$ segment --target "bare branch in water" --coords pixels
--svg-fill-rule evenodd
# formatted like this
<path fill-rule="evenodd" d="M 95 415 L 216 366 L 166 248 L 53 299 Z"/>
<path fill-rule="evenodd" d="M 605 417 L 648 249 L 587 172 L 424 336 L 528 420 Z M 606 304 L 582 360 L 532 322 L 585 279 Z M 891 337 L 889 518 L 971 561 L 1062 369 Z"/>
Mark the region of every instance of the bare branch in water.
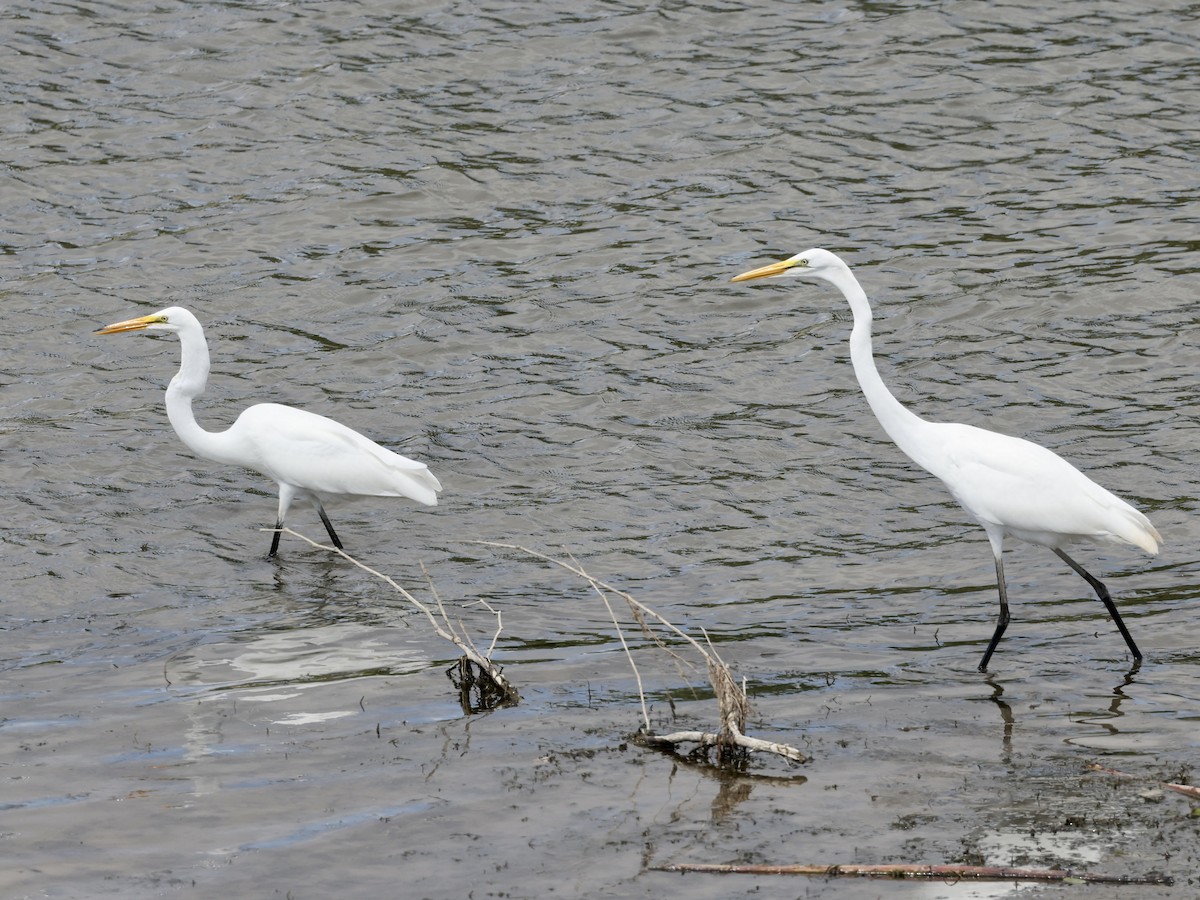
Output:
<path fill-rule="evenodd" d="M 314 547 L 338 554 L 354 565 L 387 583 L 415 608 L 425 615 L 437 635 L 454 644 L 463 653 L 466 667 L 458 671 L 470 673 L 466 681 L 470 686 L 480 689 L 479 678 L 487 678 L 493 684 L 481 690 L 481 696 L 498 698 L 490 708 L 501 705 L 514 705 L 520 701 L 519 693 L 504 676 L 499 666 L 491 661 L 490 655 L 502 628 L 500 612 L 480 601 L 496 617 L 497 629 L 487 653 L 480 652 L 461 621 L 452 621 L 426 570 L 422 568 L 437 608 L 437 613 L 389 577 L 349 555 L 343 549 L 319 543 L 285 526 L 282 531 L 305 541 Z M 469 668 L 474 665 L 479 671 L 478 676 Z"/>
<path fill-rule="evenodd" d="M 706 634 L 704 644 L 689 635 L 628 593 L 592 576 L 574 558 L 567 562 L 519 545 L 489 541 L 474 541 L 475 544 L 519 552 L 561 568 L 585 580 L 602 599 L 607 607 L 637 681 L 644 724 L 635 739 L 648 746 L 675 749 L 682 743 L 696 743 L 700 749 L 715 748 L 719 765 L 735 762 L 750 752 L 769 752 L 798 763 L 807 762 L 807 757 L 795 747 L 746 736 L 745 730 L 749 704 L 744 684 L 739 686 L 727 665 L 720 657 Z M 691 646 L 705 661 L 718 703 L 720 722 L 717 732 L 683 731 L 667 735 L 657 735 L 652 732 L 641 677 L 609 599 L 610 594 L 621 598 L 628 606 L 635 621 L 650 638 L 679 664 L 687 663 L 678 653 L 666 645 L 648 626 L 647 620 L 652 620 Z"/>
<path fill-rule="evenodd" d="M 679 863 L 653 867 L 656 871 L 665 871 L 718 874 L 791 875 L 912 879 L 936 879 L 951 882 L 961 880 L 996 881 L 1022 881 L 1146 885 L 1170 885 L 1174 879 L 1160 875 L 1130 876 L 1072 872 L 1068 870 L 1015 868 L 994 866 L 902 864 L 858 865 L 775 865 L 699 864 Z"/>
<path fill-rule="evenodd" d="M 1195 799 L 1200 799 L 1200 787 L 1175 783 L 1159 782 L 1160 786 L 1164 789 L 1173 791 Z M 1130 779 L 1140 777 L 1135 775 L 1093 763 L 1087 766 L 1087 770 L 1118 777 Z"/>

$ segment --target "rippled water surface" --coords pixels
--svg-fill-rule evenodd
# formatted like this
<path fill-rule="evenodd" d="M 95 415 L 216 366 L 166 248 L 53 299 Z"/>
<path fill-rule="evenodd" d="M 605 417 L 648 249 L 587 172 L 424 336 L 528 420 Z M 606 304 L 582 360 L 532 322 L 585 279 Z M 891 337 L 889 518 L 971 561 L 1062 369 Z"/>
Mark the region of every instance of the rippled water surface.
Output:
<path fill-rule="evenodd" d="M 1192 897 L 1200 864 L 1186 797 L 1148 794 L 1160 780 L 1194 781 L 1200 760 L 1197 483 L 1200 11 L 1133 2 L 664 4 L 487 2 L 17 3 L 0 9 L 6 102 L 0 108 L 4 359 L 0 411 L 8 493 L 0 657 L 0 894 L 6 897 L 349 897 L 646 896 L 1008 897 L 1016 887 L 670 875 L 653 867 L 676 862 L 1031 864 L 1176 878 L 1138 897 Z M 1123 548 L 1081 548 L 1076 556 L 1107 581 L 1147 659 L 1139 671 L 1088 587 L 1044 549 L 1014 544 L 1006 560 L 1015 619 L 986 676 L 975 671 L 997 612 L 991 557 L 983 531 L 887 440 L 863 401 L 847 359 L 849 309 L 822 283 L 729 284 L 732 274 L 813 245 L 843 254 L 874 301 L 879 369 L 901 399 L 928 418 L 985 424 L 1047 444 L 1149 514 L 1166 539 L 1157 559 Z M 426 575 L 484 646 L 497 628 L 482 599 L 504 616 L 494 654 L 524 697 L 516 708 L 468 714 L 443 669 L 456 654 L 380 580 L 292 537 L 267 560 L 275 487 L 256 475 L 193 457 L 170 431 L 161 400 L 180 353 L 174 338 L 95 337 L 99 326 L 174 304 L 188 305 L 206 324 L 215 373 L 197 414 L 212 429 L 267 398 L 329 414 L 432 467 L 446 487 L 437 509 L 389 499 L 329 507 L 349 552 L 427 598 Z M 566 572 L 472 540 L 513 542 L 580 563 L 716 646 L 750 688 L 754 734 L 798 745 L 814 759 L 800 770 L 758 757 L 741 778 L 683 764 L 625 741 L 638 724 L 637 685 L 600 599 Z M 656 728 L 715 726 L 705 679 L 639 648 Z M 288 523 L 316 539 L 321 523 L 301 508 Z M 1088 772 L 1092 762 L 1135 774 L 1125 781 Z"/>

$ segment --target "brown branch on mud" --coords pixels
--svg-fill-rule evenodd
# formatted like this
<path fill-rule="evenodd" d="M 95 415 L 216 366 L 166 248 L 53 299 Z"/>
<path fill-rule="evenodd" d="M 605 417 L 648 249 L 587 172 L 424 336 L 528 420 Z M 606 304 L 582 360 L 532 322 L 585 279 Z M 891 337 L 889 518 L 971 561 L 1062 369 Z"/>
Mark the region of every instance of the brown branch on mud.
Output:
<path fill-rule="evenodd" d="M 1164 782 L 1158 782 L 1161 787 L 1184 795 L 1194 799 L 1200 799 L 1200 787 L 1176 783 Z M 1129 779 L 1142 777 L 1097 764 L 1093 763 L 1087 766 L 1088 770 L 1117 777 Z"/>
<path fill-rule="evenodd" d="M 487 652 L 480 652 L 460 619 L 452 621 L 428 573 L 422 564 L 422 570 L 435 603 L 437 613 L 388 576 L 361 562 L 339 548 L 319 543 L 285 526 L 282 531 L 305 541 L 314 547 L 339 554 L 355 566 L 384 581 L 400 594 L 408 603 L 425 615 L 437 635 L 452 643 L 462 652 L 463 656 L 448 673 L 461 692 L 465 712 L 475 712 L 519 703 L 519 694 L 490 657 L 502 629 L 501 613 L 483 601 L 478 602 L 496 617 L 496 631 Z M 472 700 L 477 695 L 480 701 Z"/>
<path fill-rule="evenodd" d="M 697 864 L 680 863 L 651 867 L 657 871 L 689 872 L 696 873 L 766 875 L 789 875 L 910 879 L 936 879 L 952 882 L 963 880 L 994 881 L 1024 881 L 1143 885 L 1171 885 L 1174 880 L 1167 876 L 1152 874 L 1141 876 L 1114 875 L 1091 873 L 1075 873 L 1068 870 L 1015 868 L 997 866 L 901 864 L 859 865 L 775 865 Z"/>
<path fill-rule="evenodd" d="M 745 734 L 749 703 L 744 684 L 739 685 L 705 634 L 704 645 L 631 595 L 592 576 L 575 560 L 566 562 L 519 545 L 488 541 L 473 541 L 480 545 L 520 552 L 561 568 L 585 580 L 605 603 L 637 680 L 644 724 L 634 739 L 648 746 L 676 750 L 682 743 L 696 743 L 695 752 L 715 748 L 718 764 L 741 762 L 750 752 L 768 752 L 798 763 L 808 762 L 808 757 L 794 747 L 751 737 Z M 644 634 L 679 663 L 686 661 L 649 628 L 648 620 L 653 620 L 697 651 L 705 661 L 718 704 L 720 723 L 717 732 L 683 731 L 665 735 L 655 734 L 652 730 L 640 674 L 624 636 L 620 622 L 611 605 L 608 595 L 614 595 L 624 601 Z"/>

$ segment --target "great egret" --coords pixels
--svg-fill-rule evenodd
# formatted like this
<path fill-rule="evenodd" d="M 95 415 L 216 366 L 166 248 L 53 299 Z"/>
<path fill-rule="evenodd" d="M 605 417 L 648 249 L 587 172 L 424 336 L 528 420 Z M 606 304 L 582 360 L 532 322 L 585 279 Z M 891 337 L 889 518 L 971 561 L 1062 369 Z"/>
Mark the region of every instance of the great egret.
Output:
<path fill-rule="evenodd" d="M 850 305 L 854 322 L 849 342 L 852 364 L 863 393 L 884 431 L 908 457 L 944 482 L 953 496 L 986 530 L 994 556 L 1000 607 L 998 623 L 978 669 L 984 671 L 1010 620 L 1002 557 L 1004 539 L 1009 536 L 1048 547 L 1088 582 L 1113 618 L 1136 662 L 1143 658 L 1104 585 L 1073 560 L 1062 548 L 1082 539 L 1135 545 L 1154 556 L 1162 537 L 1143 514 L 1082 474 L 1079 470 L 1049 450 L 1031 442 L 964 424 L 927 422 L 898 402 L 882 381 L 874 362 L 871 332 L 872 314 L 868 298 L 848 266 L 837 255 L 822 249 L 814 249 L 733 277 L 733 282 L 772 277 L 804 277 L 827 281 L 839 289 Z"/>
<path fill-rule="evenodd" d="M 191 312 L 181 307 L 171 307 L 149 315 L 108 325 L 96 334 L 112 334 L 136 331 L 173 331 L 181 339 L 182 365 L 165 392 L 168 418 L 182 442 L 199 456 L 261 472 L 279 484 L 278 514 L 269 555 L 276 555 L 286 514 L 293 501 L 304 498 L 313 501 L 335 547 L 343 547 L 322 505 L 322 497 L 403 496 L 429 506 L 436 505 L 440 483 L 426 465 L 390 451 L 340 423 L 305 410 L 271 403 L 257 404 L 243 411 L 231 427 L 221 432 L 208 432 L 197 424 L 190 404 L 205 391 L 209 370 L 209 352 L 201 324 Z"/>

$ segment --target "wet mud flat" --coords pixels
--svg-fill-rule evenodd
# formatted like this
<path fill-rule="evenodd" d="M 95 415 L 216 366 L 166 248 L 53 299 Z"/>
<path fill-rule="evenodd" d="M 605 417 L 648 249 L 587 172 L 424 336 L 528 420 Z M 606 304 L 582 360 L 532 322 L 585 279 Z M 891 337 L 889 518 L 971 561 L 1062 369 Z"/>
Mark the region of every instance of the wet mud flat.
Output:
<path fill-rule="evenodd" d="M 116 664 L 82 658 L 26 668 L 8 681 L 5 700 L 39 713 L 4 721 L 8 763 L 0 827 L 11 857 L 0 878 L 2 896 L 372 896 L 401 889 L 410 897 L 655 896 L 678 890 L 696 896 L 997 897 L 1088 890 L 1088 897 L 1189 897 L 1197 888 L 1197 801 L 1160 789 L 1161 781 L 1189 781 L 1194 773 L 1171 748 L 1170 729 L 1140 727 L 1165 712 L 1139 699 L 1171 670 L 1151 664 L 1132 677 L 1111 663 L 1077 659 L 1056 667 L 1040 648 L 1016 641 L 1009 654 L 1033 651 L 1036 663 L 988 676 L 972 671 L 977 645 L 888 654 L 894 665 L 879 669 L 786 669 L 795 639 L 763 634 L 716 644 L 747 685 L 752 705 L 748 731 L 801 747 L 811 761 L 799 766 L 760 753 L 735 768 L 645 748 L 632 739 L 640 718 L 637 686 L 622 648 L 596 626 L 596 641 L 552 649 L 520 636 L 537 617 L 596 614 L 571 586 L 563 584 L 565 611 L 513 602 L 495 654 L 523 696 L 518 706 L 470 713 L 449 674 L 452 652 L 412 615 L 391 605 L 298 605 L 285 616 L 240 622 L 179 643 L 169 657 L 137 659 L 135 635 L 166 612 L 151 612 L 104 635 L 134 651 Z M 712 862 L 742 864 L 948 864 L 1061 868 L 1119 876 L 1166 875 L 1174 886 L 1055 885 L 676 873 L 658 867 Z M 714 728 L 715 705 L 702 676 L 683 678 L 655 647 L 635 645 L 654 728 Z M 824 646 L 822 662 L 853 661 L 874 629 L 870 625 Z M 1121 778 L 1087 768 L 1097 761 L 1137 777 Z M 474 629 L 489 627 L 478 609 L 461 613 Z"/>

